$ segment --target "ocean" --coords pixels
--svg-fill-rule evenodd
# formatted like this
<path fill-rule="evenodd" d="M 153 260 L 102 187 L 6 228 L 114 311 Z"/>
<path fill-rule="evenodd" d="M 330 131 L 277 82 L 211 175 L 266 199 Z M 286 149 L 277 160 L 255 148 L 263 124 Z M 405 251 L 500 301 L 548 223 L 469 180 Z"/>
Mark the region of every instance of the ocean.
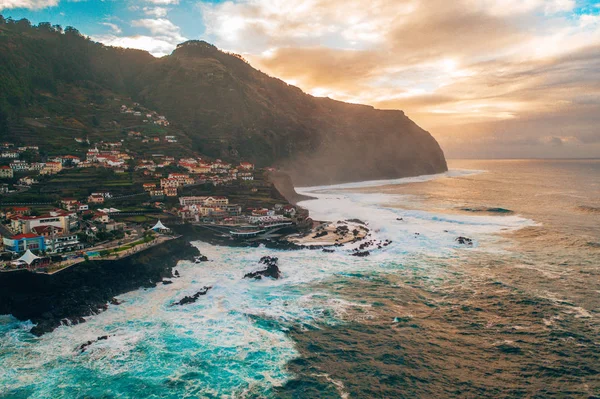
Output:
<path fill-rule="evenodd" d="M 193 243 L 212 261 L 200 264 L 180 261 L 173 284 L 135 291 L 118 297 L 124 303 L 87 319 L 87 323 L 62 327 L 39 338 L 28 334 L 31 324 L 0 315 L 0 398 L 464 398 L 600 398 L 600 160 L 452 160 L 447 173 L 441 175 L 298 189 L 300 193 L 317 198 L 302 203 L 316 220 L 360 219 L 368 224 L 375 238 L 393 243 L 362 258 L 350 256 L 350 245 L 329 253 L 314 250 L 280 251 L 263 248 L 232 248 Z M 277 256 L 283 277 L 279 280 L 248 281 L 242 275 L 258 268 L 258 260 L 265 255 Z M 169 306 L 206 286 L 214 287 L 193 305 Z M 463 245 L 455 240 L 459 235 L 473 239 L 473 245 Z M 106 335 L 81 353 L 80 345 Z"/>

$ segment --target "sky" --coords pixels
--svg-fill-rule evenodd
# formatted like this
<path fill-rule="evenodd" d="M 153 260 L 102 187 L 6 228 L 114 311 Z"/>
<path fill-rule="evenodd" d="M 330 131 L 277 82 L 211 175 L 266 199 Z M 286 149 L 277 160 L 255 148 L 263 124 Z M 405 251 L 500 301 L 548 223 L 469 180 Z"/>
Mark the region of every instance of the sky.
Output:
<path fill-rule="evenodd" d="M 600 157 L 600 0 L 246 0 L 0 0 L 0 13 L 6 17 L 73 26 L 93 40 L 111 45 L 144 49 L 157 56 L 168 55 L 177 44 L 190 39 L 203 39 L 224 50 L 240 53 L 255 67 L 315 95 L 387 109 L 401 109 L 413 120 L 436 137 L 449 158 L 565 158 Z"/>

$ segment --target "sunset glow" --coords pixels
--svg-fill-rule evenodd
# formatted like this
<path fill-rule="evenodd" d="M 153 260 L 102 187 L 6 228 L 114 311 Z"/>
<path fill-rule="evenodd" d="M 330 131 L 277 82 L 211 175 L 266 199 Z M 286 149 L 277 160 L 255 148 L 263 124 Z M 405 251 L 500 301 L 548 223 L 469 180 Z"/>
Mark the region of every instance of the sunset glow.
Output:
<path fill-rule="evenodd" d="M 31 0 L 2 0 L 0 10 L 8 16 L 39 21 L 58 18 L 62 24 L 77 24 L 84 33 L 105 44 L 144 49 L 158 56 L 170 53 L 177 44 L 187 39 L 204 39 L 225 50 L 241 54 L 260 70 L 301 88 L 312 95 L 368 104 L 378 108 L 400 109 L 437 137 L 449 156 L 478 156 L 480 148 L 475 144 L 466 149 L 460 141 L 464 136 L 475 136 L 482 147 L 494 142 L 498 156 L 506 156 L 514 150 L 529 156 L 597 156 L 600 152 L 600 14 L 600 5 L 593 1 L 557 0 L 500 1 L 490 0 L 429 1 L 409 0 L 378 0 L 368 3 L 358 0 L 304 0 L 292 3 L 278 0 L 247 0 L 219 2 L 177 0 L 110 2 L 82 2 Z M 94 9 L 103 15 L 103 22 L 79 22 L 77 16 Z M 496 139 L 500 123 L 504 139 Z"/>

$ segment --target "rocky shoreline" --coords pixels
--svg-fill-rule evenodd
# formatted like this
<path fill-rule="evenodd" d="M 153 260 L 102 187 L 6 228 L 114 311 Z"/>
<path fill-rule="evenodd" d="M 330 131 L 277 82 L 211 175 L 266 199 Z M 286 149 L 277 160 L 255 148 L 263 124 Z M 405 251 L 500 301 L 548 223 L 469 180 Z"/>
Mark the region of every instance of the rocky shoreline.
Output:
<path fill-rule="evenodd" d="M 271 249 L 286 250 L 321 250 L 325 252 L 334 252 L 336 247 L 342 246 L 342 239 L 333 245 L 317 240 L 300 245 L 287 239 L 267 239 L 250 242 L 234 240 L 220 236 L 211 230 L 191 225 L 172 226 L 180 237 L 119 260 L 102 260 L 86 261 L 57 273 L 51 275 L 23 270 L 0 274 L 0 314 L 10 314 L 22 321 L 31 320 L 35 325 L 31 330 L 32 334 L 39 336 L 52 331 L 61 325 L 72 325 L 85 322 L 85 317 L 100 313 L 110 306 L 117 306 L 121 303 L 114 297 L 137 289 L 155 287 L 158 283 L 169 284 L 173 282 L 169 278 L 178 277 L 178 273 L 173 274 L 173 269 L 180 260 L 194 261 L 203 258 L 198 249 L 191 245 L 189 241 L 201 241 L 214 245 L 233 247 L 257 247 L 261 245 Z M 361 221 L 357 221 L 365 231 L 359 236 L 350 229 L 338 233 L 353 237 L 352 242 L 365 242 L 360 246 L 350 251 L 348 255 L 361 257 L 370 255 L 369 249 L 388 245 L 388 243 L 377 243 L 369 239 L 370 235 L 369 231 Z M 277 267 L 277 258 L 263 258 L 260 262 L 266 269 L 247 274 L 245 278 L 258 279 L 264 276 L 278 278 L 280 273 Z M 183 299 L 180 305 L 193 302 L 207 292 L 202 292 L 193 297 Z M 355 221 L 337 222 L 352 225 Z M 313 229 L 309 235 L 317 235 Z M 207 291 L 212 287 L 205 287 Z"/>
<path fill-rule="evenodd" d="M 216 246 L 239 247 L 258 247 L 262 245 L 269 249 L 288 250 L 295 250 L 305 248 L 288 241 L 275 238 L 261 239 L 253 241 L 236 240 L 229 237 L 225 237 L 221 236 L 213 230 L 196 225 L 185 224 L 181 225 L 173 226 L 172 229 L 183 236 L 189 241 L 201 241 Z M 290 227 L 288 231 L 284 231 L 282 235 L 292 234 L 298 231 Z"/>
<path fill-rule="evenodd" d="M 172 270 L 179 260 L 192 260 L 200 252 L 190 244 L 186 237 L 181 237 L 118 260 L 109 260 L 87 261 L 52 275 L 30 272 L 25 270 L 6 273 L 0 273 L 0 314 L 11 314 L 19 320 L 31 320 L 35 325 L 30 332 L 38 336 L 51 331 L 63 324 L 78 324 L 85 321 L 84 317 L 99 313 L 107 309 L 109 305 L 118 305 L 115 296 L 144 287 L 153 287 L 165 278 L 173 277 Z"/>

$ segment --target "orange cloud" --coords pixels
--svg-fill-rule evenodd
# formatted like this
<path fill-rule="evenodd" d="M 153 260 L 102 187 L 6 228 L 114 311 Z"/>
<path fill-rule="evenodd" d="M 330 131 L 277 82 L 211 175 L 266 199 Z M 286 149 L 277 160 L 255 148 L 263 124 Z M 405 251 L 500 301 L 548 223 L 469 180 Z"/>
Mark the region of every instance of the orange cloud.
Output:
<path fill-rule="evenodd" d="M 460 139 L 470 141 L 475 146 L 486 146 L 492 142 L 521 151 L 526 147 L 533 157 L 558 151 L 544 137 L 557 138 L 574 152 L 584 156 L 600 156 L 600 132 L 595 114 L 600 115 L 600 16 L 592 13 L 574 14 L 574 0 L 376 0 L 368 3 L 360 0 L 303 0 L 292 3 L 281 0 L 248 0 L 235 3 L 201 5 L 208 31 L 219 46 L 241 53 L 260 69 L 317 96 L 327 96 L 345 101 L 367 103 L 377 107 L 402 109 L 418 123 L 432 132 L 453 155 L 461 155 Z M 499 141 L 498 131 L 506 131 Z M 550 126 L 543 120 L 553 120 Z"/>

